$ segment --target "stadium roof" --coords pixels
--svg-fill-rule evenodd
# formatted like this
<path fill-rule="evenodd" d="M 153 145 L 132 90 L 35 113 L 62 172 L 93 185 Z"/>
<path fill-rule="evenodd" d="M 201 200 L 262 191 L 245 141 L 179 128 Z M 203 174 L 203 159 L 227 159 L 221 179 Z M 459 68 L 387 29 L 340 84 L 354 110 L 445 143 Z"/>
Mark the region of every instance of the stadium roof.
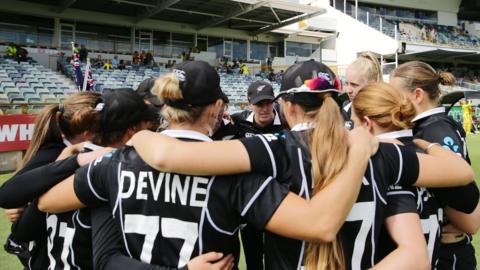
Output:
<path fill-rule="evenodd" d="M 462 0 L 460 5 L 458 14 L 458 18 L 462 20 L 473 20 L 478 21 L 480 18 L 480 1 L 476 0 Z"/>
<path fill-rule="evenodd" d="M 447 49 L 435 49 L 431 50 L 404 54 L 399 55 L 399 60 L 404 61 L 421 60 L 431 62 L 443 62 L 447 63 L 458 62 L 469 64 L 478 64 L 480 61 L 480 52 L 471 50 Z"/>
<path fill-rule="evenodd" d="M 132 25 L 148 19 L 165 21 L 193 25 L 199 30 L 211 27 L 221 27 L 239 30 L 247 31 L 254 35 L 269 31 L 325 12 L 324 9 L 296 3 L 284 0 L 162 0 L 64 0 L 60 2 L 56 0 L 25 0 L 21 1 L 4 1 L 8 2 L 23 2 L 46 5 L 60 14 L 68 10 L 77 10 L 106 13 L 114 15 L 127 16 L 132 18 Z M 22 13 L 21 9 L 16 12 Z"/>

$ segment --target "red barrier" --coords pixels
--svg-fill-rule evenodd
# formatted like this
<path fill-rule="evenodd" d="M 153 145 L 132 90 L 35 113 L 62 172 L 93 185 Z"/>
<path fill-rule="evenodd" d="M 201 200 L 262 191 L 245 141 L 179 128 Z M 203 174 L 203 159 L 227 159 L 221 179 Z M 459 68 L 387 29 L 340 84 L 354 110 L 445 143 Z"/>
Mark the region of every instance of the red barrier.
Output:
<path fill-rule="evenodd" d="M 0 152 L 23 150 L 26 150 L 32 137 L 34 129 L 34 122 L 37 115 L 0 115 Z"/>

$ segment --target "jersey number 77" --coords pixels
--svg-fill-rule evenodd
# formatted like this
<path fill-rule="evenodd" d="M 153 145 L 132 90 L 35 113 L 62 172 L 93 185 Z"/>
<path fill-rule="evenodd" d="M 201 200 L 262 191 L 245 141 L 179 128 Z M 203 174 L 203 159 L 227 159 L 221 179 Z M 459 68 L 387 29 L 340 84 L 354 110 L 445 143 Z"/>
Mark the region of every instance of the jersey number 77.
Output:
<path fill-rule="evenodd" d="M 134 214 L 126 214 L 124 230 L 125 233 L 133 233 L 145 235 L 145 238 L 140 255 L 140 260 L 147 263 L 151 262 L 153 246 L 160 230 L 163 238 L 170 238 L 183 239 L 184 242 L 180 251 L 179 256 L 178 267 L 182 267 L 187 264 L 191 257 L 198 237 L 198 224 L 194 222 L 188 222 L 177 219 L 154 216 L 149 216 Z"/>

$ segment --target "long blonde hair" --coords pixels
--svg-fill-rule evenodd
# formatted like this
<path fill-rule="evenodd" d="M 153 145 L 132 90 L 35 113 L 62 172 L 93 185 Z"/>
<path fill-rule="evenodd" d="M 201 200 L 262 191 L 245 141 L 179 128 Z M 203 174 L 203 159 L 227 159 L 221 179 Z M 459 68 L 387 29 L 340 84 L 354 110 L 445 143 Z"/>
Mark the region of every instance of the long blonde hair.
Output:
<path fill-rule="evenodd" d="M 411 128 L 413 126 L 411 122 L 417 113 L 412 102 L 403 92 L 397 91 L 391 86 L 385 83 L 374 83 L 366 86 L 358 93 L 355 99 L 352 103 L 352 109 L 357 117 L 360 119 L 367 117 L 373 121 L 379 126 L 386 130 L 391 131 Z"/>
<path fill-rule="evenodd" d="M 348 70 L 352 68 L 362 74 L 366 81 L 366 83 L 378 82 L 382 82 L 383 80 L 381 66 L 377 59 L 371 52 L 365 52 L 360 54 L 358 58 L 348 66 Z"/>
<path fill-rule="evenodd" d="M 36 118 L 34 132 L 28 148 L 20 166 L 24 167 L 28 162 L 37 152 L 39 148 L 48 143 L 62 143 L 63 137 L 70 138 L 85 131 L 97 132 L 99 127 L 100 118 L 100 114 L 94 110 L 96 103 L 102 95 L 91 92 L 81 92 L 68 97 L 61 105 L 57 104 L 48 105 L 40 112 Z"/>
<path fill-rule="evenodd" d="M 329 93 L 322 96 L 323 102 L 320 108 L 316 111 L 315 122 L 315 127 L 311 135 L 310 149 L 312 154 L 312 172 L 313 194 L 315 194 L 327 186 L 341 171 L 346 165 L 348 156 L 347 133 L 344 127 L 344 122 L 338 106 Z M 305 264 L 306 270 L 314 269 L 337 270 L 345 269 L 345 263 L 341 243 L 338 238 L 330 243 L 309 243 L 306 251 Z"/>

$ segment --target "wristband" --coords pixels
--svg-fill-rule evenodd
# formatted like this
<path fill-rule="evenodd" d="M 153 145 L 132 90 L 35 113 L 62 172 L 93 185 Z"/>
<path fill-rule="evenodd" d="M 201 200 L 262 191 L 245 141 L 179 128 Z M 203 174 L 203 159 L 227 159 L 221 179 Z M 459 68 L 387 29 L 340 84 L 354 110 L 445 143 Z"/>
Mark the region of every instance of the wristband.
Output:
<path fill-rule="evenodd" d="M 426 147 L 425 151 L 428 155 L 428 152 L 432 147 L 436 145 L 439 146 L 441 145 L 438 143 L 431 143 Z"/>

